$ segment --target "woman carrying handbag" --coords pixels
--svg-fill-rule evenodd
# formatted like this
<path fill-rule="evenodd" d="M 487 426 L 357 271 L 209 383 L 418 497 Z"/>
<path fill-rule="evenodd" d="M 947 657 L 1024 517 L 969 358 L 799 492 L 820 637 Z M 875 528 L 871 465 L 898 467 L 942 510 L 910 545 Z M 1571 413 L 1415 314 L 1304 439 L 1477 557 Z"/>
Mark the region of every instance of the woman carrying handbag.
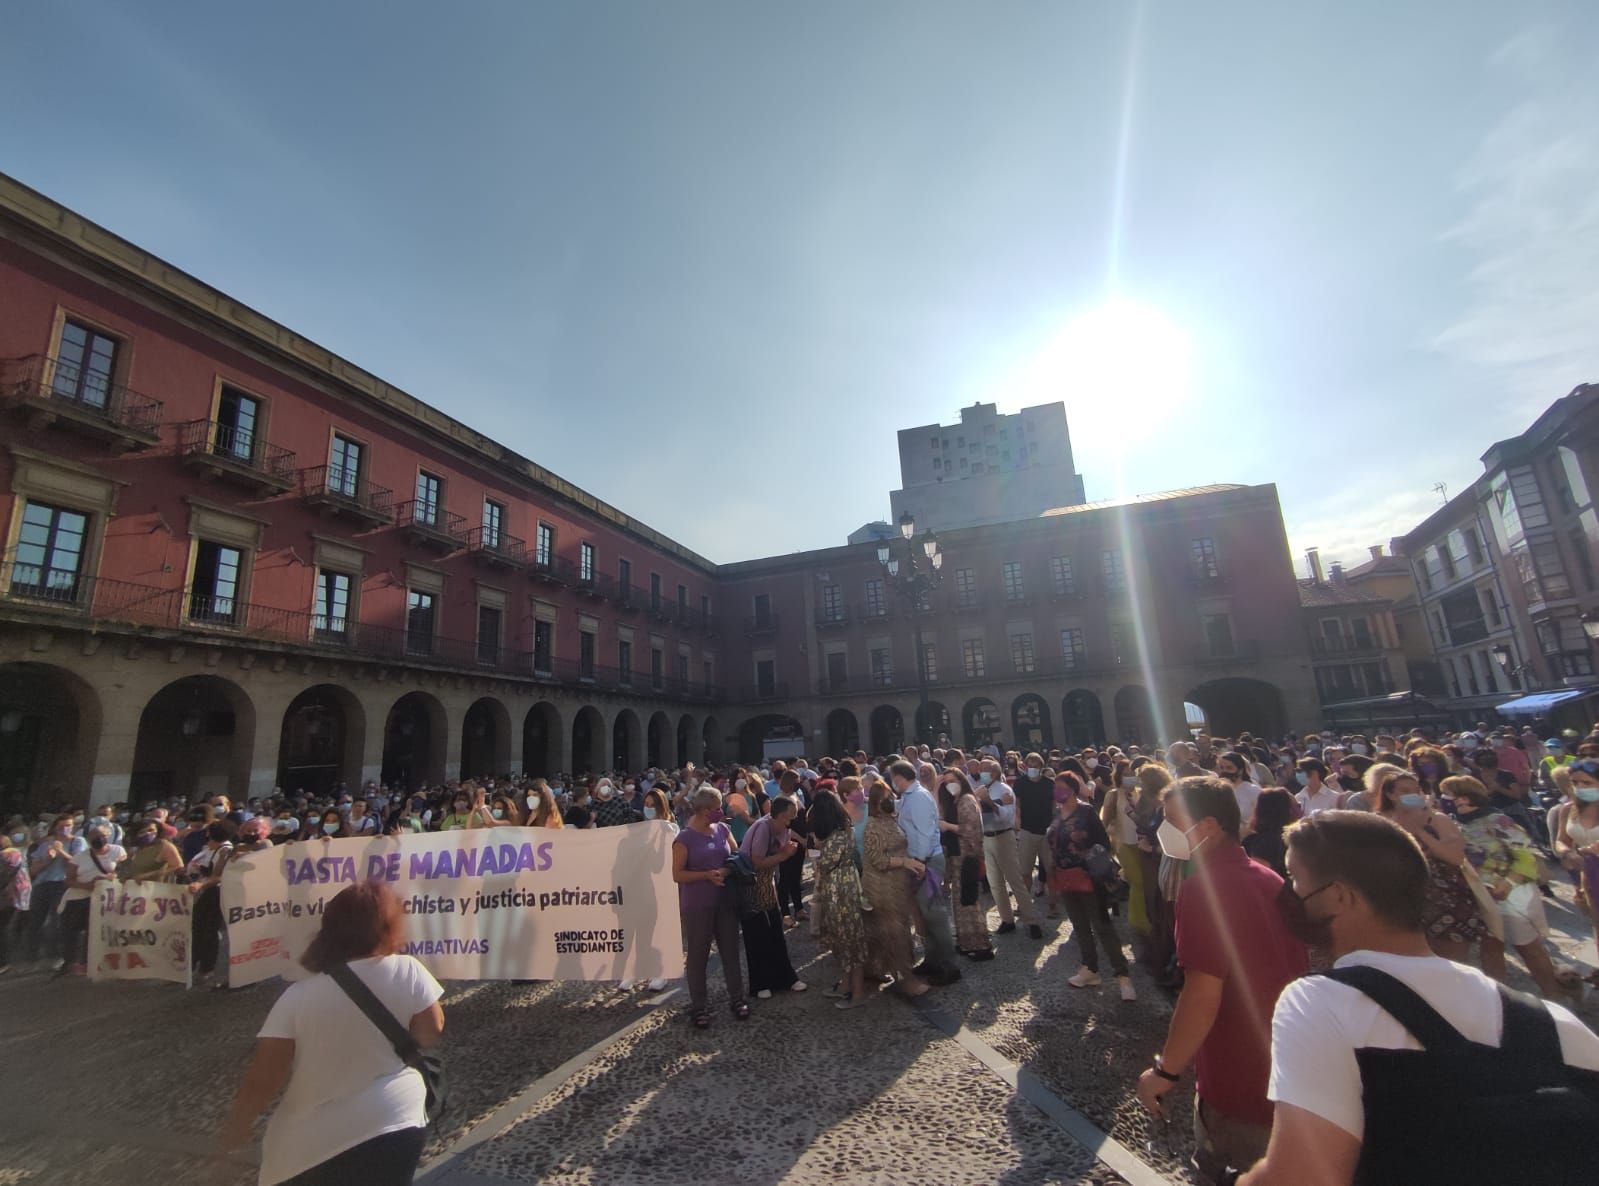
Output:
<path fill-rule="evenodd" d="M 438 1045 L 443 1032 L 442 987 L 417 959 L 398 953 L 405 936 L 405 919 L 399 899 L 385 883 L 373 881 L 346 888 L 328 902 L 320 930 L 300 962 L 315 975 L 289 986 L 275 1003 L 259 1033 L 255 1053 L 217 1139 L 224 1152 L 248 1143 L 254 1119 L 283 1091 L 264 1136 L 259 1186 L 287 1183 L 293 1186 L 402 1186 L 411 1182 L 424 1146 L 432 1086 L 437 1106 L 437 1066 L 420 1054 Z M 403 1055 L 375 1008 L 385 1010 L 410 1041 Z M 358 983 L 352 990 L 339 982 L 352 975 Z"/>
<path fill-rule="evenodd" d="M 1121 999 L 1126 1002 L 1137 1000 L 1128 964 L 1117 929 L 1109 913 L 1109 890 L 1119 878 L 1119 870 L 1110 852 L 1110 839 L 1092 803 L 1084 800 L 1082 782 L 1068 770 L 1056 778 L 1057 795 L 1063 789 L 1067 792 L 1045 837 L 1053 860 L 1052 889 L 1062 897 L 1079 949 L 1082 966 L 1066 983 L 1075 989 L 1100 986 L 1098 946 L 1103 946 L 1119 985 Z"/>

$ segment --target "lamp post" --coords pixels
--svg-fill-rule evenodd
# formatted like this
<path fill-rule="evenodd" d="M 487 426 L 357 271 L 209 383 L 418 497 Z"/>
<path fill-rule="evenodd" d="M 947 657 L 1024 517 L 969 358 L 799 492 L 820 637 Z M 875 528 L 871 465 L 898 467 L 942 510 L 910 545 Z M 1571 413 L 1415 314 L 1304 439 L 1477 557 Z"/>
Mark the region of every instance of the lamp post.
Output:
<path fill-rule="evenodd" d="M 899 528 L 904 544 L 904 559 L 895 556 L 892 541 L 880 541 L 876 555 L 890 585 L 910 603 L 922 730 L 916 731 L 916 741 L 931 744 L 933 724 L 930 718 L 928 685 L 920 620 L 920 612 L 925 594 L 940 585 L 943 556 L 933 532 L 927 532 L 915 543 L 915 520 L 907 510 L 899 519 Z"/>
<path fill-rule="evenodd" d="M 1507 678 L 1520 685 L 1519 689 L 1524 691 L 1530 686 L 1530 682 L 1526 677 L 1531 673 L 1526 666 L 1515 664 L 1513 652 L 1509 646 L 1501 644 L 1490 649 L 1491 655 Z"/>

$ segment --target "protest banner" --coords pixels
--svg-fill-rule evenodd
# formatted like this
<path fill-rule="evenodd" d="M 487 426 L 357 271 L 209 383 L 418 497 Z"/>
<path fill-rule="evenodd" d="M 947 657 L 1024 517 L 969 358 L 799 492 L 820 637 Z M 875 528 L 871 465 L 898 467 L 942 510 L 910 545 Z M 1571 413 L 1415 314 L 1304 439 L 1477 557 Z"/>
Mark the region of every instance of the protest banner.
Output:
<path fill-rule="evenodd" d="M 100 882 L 91 898 L 87 973 L 92 980 L 123 979 L 159 979 L 189 985 L 192 896 L 187 886 L 144 882 Z"/>
<path fill-rule="evenodd" d="M 235 856 L 226 866 L 221 900 L 229 938 L 230 983 L 241 986 L 279 975 L 292 980 L 303 974 L 298 961 L 319 928 L 324 904 L 347 886 L 366 880 L 383 880 L 397 893 L 407 914 L 406 953 L 416 956 L 440 979 L 551 979 L 618 980 L 681 976 L 683 961 L 676 889 L 671 877 L 671 829 L 663 823 L 644 823 L 593 830 L 504 827 L 394 836 L 307 841 Z"/>

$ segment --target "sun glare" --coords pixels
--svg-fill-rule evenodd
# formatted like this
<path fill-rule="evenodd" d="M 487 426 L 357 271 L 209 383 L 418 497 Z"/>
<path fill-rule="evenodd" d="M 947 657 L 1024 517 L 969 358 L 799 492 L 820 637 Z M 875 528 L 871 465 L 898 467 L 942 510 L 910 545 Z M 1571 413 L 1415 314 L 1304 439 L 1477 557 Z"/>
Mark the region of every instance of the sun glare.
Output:
<path fill-rule="evenodd" d="M 1187 401 L 1192 343 L 1189 333 L 1154 308 L 1123 298 L 1114 298 L 1071 319 L 994 394 L 1000 404 L 1012 408 L 1064 400 L 1076 450 L 1104 448 L 1131 428 L 1159 428 Z"/>

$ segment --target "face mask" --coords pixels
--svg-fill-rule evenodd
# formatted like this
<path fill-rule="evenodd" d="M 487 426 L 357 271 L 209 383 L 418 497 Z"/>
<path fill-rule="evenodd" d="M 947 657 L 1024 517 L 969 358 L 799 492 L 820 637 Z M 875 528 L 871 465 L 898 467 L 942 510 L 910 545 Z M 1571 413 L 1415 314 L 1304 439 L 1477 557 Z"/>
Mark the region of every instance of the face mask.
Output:
<path fill-rule="evenodd" d="M 325 833 L 329 835 L 335 835 L 340 831 L 341 825 L 339 821 L 333 821 L 322 823 L 322 828 Z"/>
<path fill-rule="evenodd" d="M 91 848 L 98 850 L 104 848 L 108 842 L 103 834 L 97 834 L 91 837 L 89 841 Z"/>
<path fill-rule="evenodd" d="M 454 806 L 454 810 L 456 814 L 465 814 L 468 809 L 468 805 L 463 802 L 457 802 Z"/>
<path fill-rule="evenodd" d="M 1364 755 L 1368 753 L 1369 747 L 1363 744 L 1356 744 L 1351 747 L 1352 753 L 1359 755 Z"/>
<path fill-rule="evenodd" d="M 1284 923 L 1290 934 L 1307 946 L 1326 947 L 1331 943 L 1331 920 L 1312 918 L 1306 909 L 1306 903 L 1334 883 L 1330 883 L 1302 898 L 1293 890 L 1292 882 L 1285 882 L 1278 896 L 1277 905 Z"/>
<path fill-rule="evenodd" d="M 1407 793 L 1399 796 L 1399 804 L 1408 809 L 1418 809 L 1424 807 L 1426 802 L 1425 798 L 1422 794 Z M 1595 797 L 1599 797 L 1598 793 Z"/>
<path fill-rule="evenodd" d="M 1130 789 L 1134 788 L 1137 784 L 1136 778 L 1132 776 L 1126 776 L 1121 781 L 1122 788 Z"/>
<path fill-rule="evenodd" d="M 716 808 L 707 813 L 707 822 L 714 825 L 722 822 L 724 818 L 724 813 L 720 808 Z"/>
<path fill-rule="evenodd" d="M 1085 765 L 1087 769 L 1092 770 L 1096 769 L 1099 765 L 1099 760 L 1096 758 L 1090 758 L 1086 760 Z"/>
<path fill-rule="evenodd" d="M 655 807 L 646 805 L 644 809 L 644 817 L 648 820 L 653 820 L 659 817 Z"/>
<path fill-rule="evenodd" d="M 1186 861 L 1192 856 L 1193 850 L 1188 833 L 1179 828 L 1170 820 L 1163 820 L 1157 831 L 1157 839 L 1163 853 L 1172 859 L 1178 861 Z"/>
<path fill-rule="evenodd" d="M 747 780 L 742 778 L 735 780 L 735 790 L 742 791 L 747 788 Z"/>
<path fill-rule="evenodd" d="M 634 792 L 637 784 L 629 783 L 624 785 L 624 791 L 630 794 Z"/>
<path fill-rule="evenodd" d="M 157 838 L 155 834 L 142 834 L 134 838 L 133 842 L 135 847 L 142 848 L 154 843 Z"/>
<path fill-rule="evenodd" d="M 979 780 L 982 785 L 991 785 L 992 781 L 992 774 L 986 771 L 979 774 Z"/>
<path fill-rule="evenodd" d="M 505 809 L 497 808 L 492 810 L 491 814 L 494 819 L 501 820 L 505 817 Z"/>
<path fill-rule="evenodd" d="M 1574 788 L 1574 794 L 1579 801 L 1586 803 L 1592 803 L 1599 802 L 1599 788 L 1589 787 Z"/>
<path fill-rule="evenodd" d="M 10 838 L 13 844 L 20 846 L 26 843 L 28 835 L 24 832 L 17 832 L 11 834 Z"/>
<path fill-rule="evenodd" d="M 596 789 L 595 796 L 602 801 L 609 800 L 613 793 L 611 787 L 607 786 Z"/>
<path fill-rule="evenodd" d="M 1037 767 L 1027 767 L 1027 774 L 1029 778 L 1035 780 L 1041 777 L 1042 769 Z"/>
<path fill-rule="evenodd" d="M 1297 771 L 1295 777 L 1298 784 L 1302 787 L 1308 786 L 1309 778 L 1308 772 L 1304 771 Z"/>
<path fill-rule="evenodd" d="M 539 808 L 540 802 L 540 796 L 536 793 L 531 793 L 526 796 L 526 803 L 530 811 L 535 811 Z"/>

